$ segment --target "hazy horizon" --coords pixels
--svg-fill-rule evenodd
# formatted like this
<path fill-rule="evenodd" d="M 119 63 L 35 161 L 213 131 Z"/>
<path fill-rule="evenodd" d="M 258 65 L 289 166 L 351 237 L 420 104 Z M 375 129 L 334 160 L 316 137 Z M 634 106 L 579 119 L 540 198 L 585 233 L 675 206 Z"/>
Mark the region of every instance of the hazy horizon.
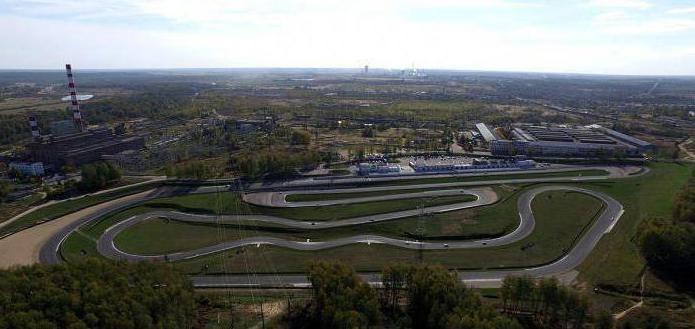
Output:
<path fill-rule="evenodd" d="M 362 74 L 364 67 L 205 67 L 149 68 L 145 67 L 137 68 L 78 68 L 73 64 L 73 72 L 92 73 L 121 73 L 134 72 L 199 71 L 200 73 L 234 71 L 267 71 L 271 73 L 334 73 L 330 71 L 337 71 L 337 73 L 356 74 Z M 637 78 L 641 77 L 674 78 L 695 78 L 695 74 L 622 74 L 600 73 L 564 72 L 515 71 L 454 69 L 447 69 L 415 68 L 419 71 L 431 74 L 460 73 L 467 73 L 487 75 L 504 75 L 504 74 L 569 76 L 615 77 Z M 58 69 L 5 68 L 0 68 L 0 73 L 20 72 L 54 73 L 64 75 L 65 70 L 64 66 Z M 383 68 L 370 66 L 369 71 L 372 76 L 388 74 L 398 74 L 402 70 L 407 70 L 411 68 Z"/>
<path fill-rule="evenodd" d="M 682 0 L 568 0 L 560 5 L 550 0 L 481 0 L 387 1 L 245 0 L 234 1 L 206 0 L 192 2 L 181 0 L 104 0 L 67 3 L 55 0 L 0 0 L 0 42 L 8 46 L 0 54 L 1 69 L 60 69 L 64 63 L 73 63 L 77 69 L 127 70 L 131 69 L 304 68 L 358 68 L 364 66 L 399 69 L 414 67 L 429 70 L 618 75 L 695 76 L 695 4 Z"/>

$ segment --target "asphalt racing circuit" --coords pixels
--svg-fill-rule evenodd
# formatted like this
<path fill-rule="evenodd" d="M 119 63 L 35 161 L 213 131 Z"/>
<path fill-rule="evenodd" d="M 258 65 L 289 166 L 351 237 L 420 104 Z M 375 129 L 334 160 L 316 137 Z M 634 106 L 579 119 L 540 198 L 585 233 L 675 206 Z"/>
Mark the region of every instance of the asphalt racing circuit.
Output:
<path fill-rule="evenodd" d="M 572 271 L 589 255 L 601 238 L 613 228 L 623 214 L 623 206 L 613 198 L 601 192 L 565 185 L 551 185 L 536 187 L 523 191 L 517 200 L 520 224 L 513 232 L 497 238 L 476 240 L 424 242 L 398 239 L 374 235 L 359 235 L 324 241 L 299 241 L 260 236 L 224 242 L 198 249 L 162 255 L 136 255 L 121 251 L 114 245 L 114 239 L 119 233 L 136 224 L 152 218 L 166 218 L 182 222 L 203 223 L 220 223 L 232 221 L 262 222 L 280 226 L 311 230 L 359 225 L 415 216 L 423 212 L 432 213 L 445 212 L 494 204 L 497 200 L 497 194 L 489 187 L 453 188 L 461 186 L 504 184 L 527 182 L 537 183 L 590 181 L 644 174 L 648 169 L 637 172 L 617 171 L 613 168 L 608 176 L 551 177 L 541 178 L 494 180 L 479 182 L 454 182 L 450 183 L 332 189 L 318 189 L 315 183 L 308 184 L 311 188 L 307 190 L 260 190 L 244 194 L 244 202 L 267 207 L 308 207 L 439 196 L 472 195 L 477 199 L 473 201 L 331 221 L 301 221 L 279 217 L 259 215 L 230 215 L 220 216 L 191 214 L 172 211 L 159 211 L 140 214 L 114 224 L 106 230 L 96 243 L 99 254 L 112 259 L 135 261 L 148 260 L 181 261 L 244 246 L 271 245 L 299 250 L 319 250 L 353 244 L 384 244 L 402 248 L 427 250 L 448 249 L 472 249 L 506 245 L 523 239 L 532 233 L 536 224 L 531 204 L 537 195 L 551 191 L 566 191 L 587 194 L 602 201 L 604 206 L 596 219 L 563 257 L 549 264 L 522 269 L 467 272 L 458 273 L 461 279 L 472 284 L 479 282 L 500 282 L 505 276 L 522 274 L 536 277 L 558 275 Z M 299 286 L 309 285 L 305 275 L 275 275 L 248 275 L 192 276 L 193 284 L 198 287 Z M 61 243 L 74 231 L 83 225 L 136 204 L 132 202 L 110 208 L 79 220 L 64 228 L 43 245 L 39 256 L 40 262 L 55 263 L 62 261 L 59 251 Z M 285 197 L 292 194 L 328 194 L 391 191 L 403 189 L 404 193 L 318 201 L 288 202 Z M 192 189 L 190 193 L 208 193 L 229 188 L 217 186 Z M 375 285 L 381 281 L 377 274 L 362 274 L 364 278 Z M 413 192 L 407 190 L 425 188 L 433 190 Z"/>

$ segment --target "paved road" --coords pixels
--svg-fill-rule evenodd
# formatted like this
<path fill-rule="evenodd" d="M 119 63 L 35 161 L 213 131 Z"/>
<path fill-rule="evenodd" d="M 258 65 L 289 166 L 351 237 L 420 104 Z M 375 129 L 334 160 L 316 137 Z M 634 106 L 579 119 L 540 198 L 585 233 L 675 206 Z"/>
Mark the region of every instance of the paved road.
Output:
<path fill-rule="evenodd" d="M 526 236 L 533 230 L 533 215 L 530 210 L 530 202 L 541 189 L 534 189 L 520 197 L 520 214 L 522 224 L 510 235 L 496 239 L 463 242 L 453 241 L 445 246 L 445 242 L 433 243 L 423 243 L 393 239 L 377 236 L 358 236 L 336 240 L 310 243 L 259 237 L 231 242 L 201 250 L 192 251 L 178 255 L 170 255 L 166 258 L 177 257 L 183 259 L 237 247 L 241 245 L 274 244 L 290 248 L 312 250 L 354 243 L 388 243 L 407 248 L 426 248 L 430 249 L 445 248 L 479 248 L 510 243 Z M 599 192 L 569 187 L 548 186 L 542 188 L 571 190 L 592 195 L 602 200 L 607 206 L 599 218 L 566 256 L 554 263 L 539 267 L 512 271 L 506 270 L 479 272 L 468 272 L 460 274 L 461 279 L 470 282 L 489 282 L 498 281 L 506 275 L 522 273 L 537 276 L 552 275 L 569 271 L 581 263 L 588 255 L 604 233 L 610 231 L 622 213 L 622 207 L 618 202 L 606 195 Z M 261 285 L 290 286 L 308 284 L 304 275 L 288 275 L 276 276 L 253 275 L 255 276 L 209 276 L 192 278 L 196 286 L 238 286 Z M 580 181 L 592 181 L 610 178 L 623 178 L 635 172 L 634 168 L 592 167 L 605 169 L 611 172 L 609 176 L 558 177 L 485 181 L 411 185 L 402 187 L 404 189 L 423 188 L 448 188 L 474 185 L 527 183 Z M 57 251 L 63 240 L 78 227 L 120 209 L 107 209 L 65 228 L 41 249 L 40 260 L 47 263 L 56 263 L 60 261 Z M 220 186 L 191 189 L 191 193 L 207 193 L 220 190 Z M 112 257 L 130 257 L 163 258 L 164 256 L 151 256 L 126 255 L 117 251 Z M 376 275 L 364 274 L 365 279 L 378 285 L 380 279 Z M 366 187 L 367 192 L 382 189 L 401 189 L 401 187 Z M 311 187 L 319 184 L 313 182 L 308 184 L 298 183 L 288 185 Z M 321 193 L 335 193 L 331 190 L 321 190 Z M 109 246 L 100 244 L 100 248 L 109 249 Z M 264 189 L 268 186 L 260 186 L 252 189 Z M 272 187 L 285 186 L 289 184 L 277 184 Z M 190 215 L 183 214 L 186 219 L 191 220 Z M 640 174 L 645 174 L 649 170 L 642 170 Z M 347 225 L 355 225 L 355 223 L 343 222 Z"/>
<path fill-rule="evenodd" d="M 478 201 L 483 203 L 477 205 L 485 205 L 495 202 L 497 199 L 496 193 L 490 188 L 453 189 L 442 189 L 440 185 L 432 184 L 427 184 L 423 185 L 416 185 L 416 188 L 423 189 L 440 188 L 436 190 L 410 192 L 414 187 L 409 185 L 403 186 L 370 187 L 301 191 L 262 192 L 248 193 L 243 194 L 243 200 L 248 203 L 260 206 L 268 207 L 291 208 L 325 206 L 339 205 L 392 200 L 413 199 L 444 196 L 459 196 L 467 194 L 472 195 L 477 197 Z M 298 202 L 289 202 L 285 200 L 287 196 L 298 194 L 335 194 L 358 193 L 376 192 L 385 191 L 400 191 L 404 191 L 399 194 L 389 194 L 376 196 L 351 197 L 342 199 L 326 200 L 321 200 Z"/>
<path fill-rule="evenodd" d="M 570 191 L 588 194 L 602 200 L 606 206 L 595 222 L 587 232 L 563 258 L 553 263 L 544 266 L 515 271 L 504 270 L 481 272 L 467 272 L 460 275 L 462 280 L 474 281 L 487 280 L 500 280 L 511 273 L 535 276 L 543 276 L 557 274 L 569 271 L 580 264 L 582 260 L 588 256 L 603 235 L 611 230 L 622 214 L 622 205 L 612 198 L 599 192 L 568 186 L 546 186 L 528 190 L 518 198 L 518 208 L 521 221 L 516 230 L 509 234 L 498 238 L 469 241 L 423 242 L 397 239 L 373 235 L 360 235 L 327 241 L 313 242 L 293 241 L 270 237 L 256 237 L 226 242 L 194 250 L 163 255 L 155 255 L 149 256 L 128 254 L 115 247 L 113 238 L 127 228 L 149 218 L 148 216 L 134 216 L 109 228 L 99 240 L 97 248 L 100 253 L 109 258 L 135 261 L 146 260 L 179 261 L 198 257 L 244 246 L 255 245 L 271 245 L 305 251 L 319 250 L 360 243 L 386 244 L 403 248 L 421 250 L 464 249 L 482 248 L 505 245 L 522 240 L 533 232 L 535 221 L 531 206 L 533 199 L 540 193 L 551 191 Z M 194 277 L 195 284 L 204 286 L 219 284 L 223 281 L 227 285 L 247 285 L 251 284 L 276 285 L 277 276 L 256 276 L 252 277 L 240 276 L 227 276 L 223 277 Z M 282 276 L 282 285 L 299 285 L 307 283 L 303 276 Z M 178 218 L 186 221 L 185 214 L 177 213 Z M 369 278 L 374 283 L 378 283 L 378 278 Z M 199 221 L 194 215 L 191 219 Z"/>
<path fill-rule="evenodd" d="M 457 173 L 424 174 L 369 176 L 363 177 L 322 177 L 263 183 L 257 183 L 249 185 L 249 190 L 287 189 L 292 188 L 301 188 L 329 186 L 337 184 L 365 184 L 377 182 L 382 182 L 425 179 L 426 178 L 483 177 L 491 177 L 505 175 L 555 173 L 572 171 L 589 170 L 605 170 L 609 175 L 599 176 L 578 176 L 573 178 L 579 180 L 600 180 L 625 177 L 640 170 L 642 174 L 647 173 L 650 168 L 635 166 L 598 166 L 554 165 L 554 167 L 540 167 L 532 169 L 522 170 L 505 170 L 481 172 L 476 171 Z M 512 183 L 567 181 L 569 177 L 547 177 L 545 178 L 533 178 L 514 180 L 498 180 L 506 183 L 513 184 Z M 491 180 L 489 181 L 466 182 L 463 186 L 493 184 L 498 184 Z"/>
<path fill-rule="evenodd" d="M 604 210 L 588 230 L 568 253 L 560 259 L 549 264 L 525 269 L 498 270 L 463 272 L 458 273 L 460 279 L 469 284 L 484 286 L 490 284 L 496 287 L 507 275 L 528 275 L 533 277 L 554 276 L 569 272 L 578 266 L 591 252 L 604 234 L 608 233 L 618 221 L 624 211 L 622 205 L 611 197 L 599 192 L 571 187 L 549 186 L 533 190 L 521 197 L 519 202 L 524 204 L 520 209 L 520 215 L 522 219 L 522 233 L 511 233 L 518 235 L 528 235 L 533 229 L 532 223 L 533 215 L 530 209 L 530 201 L 539 193 L 551 190 L 569 190 L 589 194 L 602 200 L 605 204 Z M 193 284 L 198 287 L 223 287 L 274 286 L 301 287 L 310 285 L 305 275 L 228 275 L 226 276 L 192 276 Z M 364 280 L 376 285 L 382 283 L 379 274 L 361 274 Z M 471 245 L 470 248 L 483 247 L 482 242 L 478 241 L 479 245 Z M 453 248 L 451 243 L 449 248 Z"/>

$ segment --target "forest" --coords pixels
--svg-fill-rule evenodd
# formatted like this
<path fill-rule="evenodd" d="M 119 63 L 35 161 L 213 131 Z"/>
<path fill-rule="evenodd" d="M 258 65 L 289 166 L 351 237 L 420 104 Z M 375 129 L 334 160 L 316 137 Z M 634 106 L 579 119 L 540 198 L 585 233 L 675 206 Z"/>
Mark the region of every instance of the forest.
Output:
<path fill-rule="evenodd" d="M 105 261 L 91 259 L 81 263 L 68 265 L 36 265 L 20 267 L 8 270 L 0 270 L 0 328 L 8 329 L 59 328 L 79 329 L 86 328 L 120 329 L 171 328 L 190 328 L 195 316 L 195 301 L 193 289 L 187 277 L 172 270 L 169 266 L 149 263 L 126 263 Z"/>
<path fill-rule="evenodd" d="M 368 328 L 372 327 L 389 328 L 457 329 L 470 328 L 495 329 L 538 328 L 583 328 L 592 323 L 594 328 L 613 328 L 613 318 L 607 313 L 590 314 L 588 298 L 583 294 L 562 285 L 554 278 L 536 280 L 529 277 L 508 276 L 499 290 L 499 304 L 484 301 L 481 295 L 461 282 L 455 273 L 439 266 L 394 264 L 386 266 L 381 273 L 382 283 L 381 289 L 375 289 L 364 281 L 347 264 L 319 262 L 311 265 L 308 276 L 312 286 L 312 300 L 305 305 L 291 310 L 283 319 L 288 328 Z"/>

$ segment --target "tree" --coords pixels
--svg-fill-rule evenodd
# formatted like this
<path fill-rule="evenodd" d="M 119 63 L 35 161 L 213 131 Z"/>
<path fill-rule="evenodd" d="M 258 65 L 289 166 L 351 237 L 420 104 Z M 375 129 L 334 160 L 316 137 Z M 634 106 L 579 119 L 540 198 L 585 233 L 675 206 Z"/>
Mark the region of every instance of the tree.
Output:
<path fill-rule="evenodd" d="M 310 265 L 308 273 L 308 278 L 312 285 L 312 302 L 300 313 L 288 315 L 288 320 L 290 327 L 297 328 L 366 328 L 381 321 L 378 299 L 375 291 L 366 283 L 359 278 L 352 268 L 342 263 L 334 263 L 318 262 Z"/>
<path fill-rule="evenodd" d="M 693 288 L 695 284 L 693 284 L 691 279 L 695 272 L 695 262 L 691 261 L 695 258 L 695 224 L 688 222 L 673 222 L 663 219 L 651 219 L 644 222 L 640 227 L 639 241 L 641 253 L 645 258 L 650 266 L 659 274 L 668 278 L 685 287 Z"/>
<path fill-rule="evenodd" d="M 119 170 L 111 164 L 106 162 L 99 162 L 92 164 L 86 164 L 81 167 L 81 181 L 79 186 L 81 190 L 90 191 L 97 190 L 106 187 L 111 183 L 120 179 L 121 178 L 121 174 Z"/>
<path fill-rule="evenodd" d="M 500 294 L 505 312 L 516 315 L 521 314 L 532 314 L 534 320 L 538 325 L 546 327 L 563 327 L 582 328 L 586 321 L 589 307 L 588 300 L 585 296 L 569 288 L 560 286 L 556 278 L 544 278 L 537 280 L 527 277 L 507 276 L 503 281 Z"/>
<path fill-rule="evenodd" d="M 9 183 L 9 182 L 4 181 L 0 181 L 0 202 L 2 202 L 5 197 L 11 192 L 11 187 Z"/>
<path fill-rule="evenodd" d="M 367 126 L 363 129 L 362 133 L 362 137 L 371 138 L 376 137 L 376 130 L 371 126 Z"/>
<path fill-rule="evenodd" d="M 465 287 L 455 274 L 441 267 L 426 266 L 410 267 L 406 282 L 407 300 L 406 313 L 409 318 L 411 328 L 418 328 L 432 329 L 445 328 L 520 328 L 518 323 L 497 313 L 494 309 L 482 303 L 480 297 Z"/>
<path fill-rule="evenodd" d="M 184 275 L 173 270 L 168 265 L 147 263 L 118 263 L 93 259 L 82 262 L 56 265 L 36 265 L 20 267 L 9 270 L 0 270 L 0 328 L 180 328 L 190 328 L 194 320 L 195 310 L 194 292 L 189 279 Z"/>
<path fill-rule="evenodd" d="M 288 177 L 296 174 L 298 170 L 312 168 L 316 167 L 321 160 L 321 155 L 317 152 L 313 150 L 305 150 L 298 152 L 290 152 L 286 150 L 278 150 L 269 148 L 268 149 L 236 155 L 230 158 L 230 163 L 231 167 L 250 179 L 255 179 L 267 175 L 271 177 Z"/>
<path fill-rule="evenodd" d="M 293 130 L 291 135 L 290 142 L 293 145 L 306 145 L 310 144 L 311 140 L 311 134 L 305 131 Z"/>
<path fill-rule="evenodd" d="M 410 272 L 410 268 L 408 266 L 401 264 L 393 264 L 385 267 L 382 271 L 382 277 L 383 287 L 381 297 L 381 301 L 382 309 L 388 314 L 392 316 L 398 315 L 400 310 L 400 302 L 403 297 L 403 292 L 406 286 Z"/>
<path fill-rule="evenodd" d="M 691 177 L 683 188 L 677 193 L 674 204 L 673 211 L 673 218 L 675 221 L 688 222 L 695 223 L 695 177 Z"/>
<path fill-rule="evenodd" d="M 612 329 L 614 325 L 614 319 L 612 315 L 608 312 L 604 310 L 600 311 L 595 317 L 594 322 L 594 328 L 597 329 Z"/>

